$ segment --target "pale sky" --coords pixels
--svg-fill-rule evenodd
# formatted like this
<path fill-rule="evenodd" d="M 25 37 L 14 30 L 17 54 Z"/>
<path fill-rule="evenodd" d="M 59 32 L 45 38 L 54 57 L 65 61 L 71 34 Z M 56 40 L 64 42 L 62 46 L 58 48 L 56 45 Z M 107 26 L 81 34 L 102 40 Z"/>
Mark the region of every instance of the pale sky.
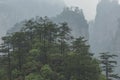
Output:
<path fill-rule="evenodd" d="M 89 21 L 94 19 L 96 14 L 96 7 L 98 3 L 100 0 L 64 0 L 66 4 L 66 5 L 71 6 L 79 6 L 82 10 L 83 8 L 83 11 L 87 20 L 89 20 Z M 120 1 L 120 0 L 119 0 L 119 1 Z"/>

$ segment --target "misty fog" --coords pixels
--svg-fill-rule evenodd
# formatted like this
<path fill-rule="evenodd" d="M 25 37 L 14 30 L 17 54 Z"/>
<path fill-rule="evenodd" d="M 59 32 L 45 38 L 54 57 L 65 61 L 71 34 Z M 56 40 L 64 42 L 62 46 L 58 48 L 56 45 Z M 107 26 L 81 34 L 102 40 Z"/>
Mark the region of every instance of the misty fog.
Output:
<path fill-rule="evenodd" d="M 119 70 L 120 68 L 120 45 L 120 5 L 118 0 L 100 0 L 96 7 L 96 12 L 95 19 L 90 21 L 87 21 L 89 20 L 85 18 L 84 9 L 79 9 L 77 6 L 73 7 L 67 7 L 67 6 L 64 1 L 65 0 L 0 0 L 0 37 L 2 37 L 8 33 L 12 33 L 20 30 L 22 25 L 22 21 L 32 19 L 30 18 L 35 18 L 36 16 L 45 17 L 43 16 L 48 16 L 53 22 L 58 23 L 63 22 L 67 22 L 70 27 L 72 30 L 72 34 L 75 38 L 80 36 L 85 37 L 85 38 L 90 46 L 90 50 L 88 50 L 96 56 L 94 57 L 99 57 L 99 53 L 104 52 L 109 52 L 118 55 L 118 58 L 115 59 L 119 62 L 118 63 L 117 70 Z M 116 72 L 120 74 L 120 72 L 118 71 L 116 71 Z"/>
<path fill-rule="evenodd" d="M 62 11 L 65 6 L 65 3 L 61 0 L 56 0 L 58 1 L 54 0 L 0 0 L 0 38 L 3 35 L 5 35 L 6 31 L 10 29 L 12 27 L 17 23 L 26 19 L 28 19 L 32 18 L 36 16 L 47 16 L 52 17 L 58 14 Z"/>

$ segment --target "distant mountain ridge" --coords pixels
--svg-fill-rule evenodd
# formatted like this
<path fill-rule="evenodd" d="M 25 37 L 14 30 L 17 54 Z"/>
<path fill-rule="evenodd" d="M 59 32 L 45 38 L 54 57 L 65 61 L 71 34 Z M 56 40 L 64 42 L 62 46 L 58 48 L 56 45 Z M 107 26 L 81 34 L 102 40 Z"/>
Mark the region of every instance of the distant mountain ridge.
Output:
<path fill-rule="evenodd" d="M 81 10 L 77 7 L 73 7 L 69 8 L 64 8 L 63 12 L 52 19 L 53 21 L 58 23 L 63 22 L 67 22 L 71 29 L 72 29 L 72 33 L 75 37 L 79 37 L 80 36 L 84 37 L 86 37 L 84 38 L 88 40 L 89 36 L 87 35 L 89 35 L 88 30 L 89 26 L 86 19 L 85 18 L 82 10 Z"/>
<path fill-rule="evenodd" d="M 81 36 L 86 38 L 84 39 L 88 40 L 89 37 L 87 36 L 89 35 L 88 32 L 89 25 L 88 24 L 84 17 L 84 15 L 82 11 L 83 10 L 78 9 L 80 8 L 74 7 L 76 8 L 64 8 L 64 9 L 60 14 L 55 17 L 50 18 L 53 22 L 58 23 L 67 22 L 70 27 L 72 31 L 73 36 L 77 37 Z M 21 23 L 20 25 L 19 23 L 15 25 L 16 26 L 12 28 L 7 32 L 9 33 L 19 31 L 21 27 Z"/>

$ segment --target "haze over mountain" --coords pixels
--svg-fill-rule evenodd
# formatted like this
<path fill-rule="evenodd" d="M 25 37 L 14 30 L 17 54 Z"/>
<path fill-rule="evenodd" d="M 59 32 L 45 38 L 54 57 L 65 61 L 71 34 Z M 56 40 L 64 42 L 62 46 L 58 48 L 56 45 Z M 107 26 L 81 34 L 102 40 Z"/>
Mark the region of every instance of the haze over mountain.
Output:
<path fill-rule="evenodd" d="M 84 14 L 83 17 L 79 17 L 84 13 L 81 12 L 80 14 L 76 13 L 73 12 L 68 10 L 68 14 L 67 11 L 62 11 L 65 6 L 64 2 L 60 0 L 61 1 L 57 1 L 53 0 L 50 2 L 47 0 L 30 0 L 32 1 L 25 0 L 27 1 L 21 0 L 22 1 L 16 0 L 11 0 L 13 1 L 7 0 L 1 0 L 0 5 L 1 3 L 0 7 L 2 11 L 0 13 L 0 24 L 1 34 L 0 34 L 2 37 L 4 33 L 5 35 L 6 30 L 11 29 L 9 28 L 14 26 L 13 25 L 22 21 L 25 19 L 28 19 L 37 16 L 46 16 L 46 15 L 51 17 L 57 15 L 57 17 L 54 17 L 54 21 L 58 22 L 60 21 L 64 21 L 68 22 L 70 26 L 73 30 L 73 34 L 77 36 L 78 34 L 79 36 L 79 32 L 84 33 L 81 35 L 86 34 L 83 36 L 88 36 L 86 33 L 89 31 L 85 31 L 88 30 L 87 22 L 84 17 Z M 89 33 L 90 35 L 90 44 L 92 48 L 92 51 L 96 52 L 105 51 L 109 51 L 113 49 L 113 47 L 109 45 L 114 44 L 113 41 L 115 39 L 117 28 L 118 30 L 118 21 L 117 21 L 119 17 L 120 11 L 120 7 L 117 1 L 115 0 L 114 1 L 108 0 L 101 0 L 97 7 L 97 12 L 96 16 L 95 21 L 93 21 L 92 25 L 90 25 Z M 87 26 L 85 30 L 80 29 L 79 29 L 78 25 L 81 26 L 84 24 L 86 24 L 86 26 Z M 68 16 L 73 14 L 74 13 L 74 16 Z M 81 21 L 80 20 L 80 19 L 84 21 L 83 22 Z M 71 14 L 69 14 L 70 11 Z M 44 2 L 44 5 L 43 4 Z M 44 10 L 43 8 L 44 7 Z M 106 37 L 103 37 L 104 36 Z"/>
<path fill-rule="evenodd" d="M 47 16 L 45 15 L 52 17 L 50 16 L 54 16 L 61 12 L 65 5 L 63 1 L 61 0 L 49 0 L 51 1 L 47 0 L 0 0 L 0 37 L 4 35 L 8 29 L 11 29 L 9 28 L 14 26 L 13 25 L 25 19 L 27 19 L 37 16 Z"/>
<path fill-rule="evenodd" d="M 97 53 L 108 52 L 118 55 L 118 59 L 117 57 L 116 59 L 118 63 L 117 72 L 118 73 L 120 74 L 119 69 L 120 69 L 119 65 L 120 67 L 120 53 L 119 55 L 120 51 L 120 20 L 119 22 L 120 16 L 120 6 L 117 0 L 100 0 L 102 1 L 98 4 L 97 8 L 96 12 L 97 10 L 97 13 L 94 21 L 91 22 L 89 26 L 90 27 L 89 31 L 90 37 L 89 42 L 91 46 L 91 51 L 92 51 L 97 54 L 94 55 L 98 57 L 100 55 Z"/>
<path fill-rule="evenodd" d="M 88 25 L 88 21 L 85 18 L 83 11 L 83 10 L 76 7 L 67 8 L 65 4 L 62 0 L 51 0 L 53 1 L 45 0 L 30 0 L 32 1 L 26 0 L 1 0 L 0 3 L 0 11 L 1 9 L 0 16 L 0 37 L 5 35 L 5 34 L 8 29 L 8 33 L 10 33 L 18 31 L 24 26 L 23 23 L 24 20 L 33 18 L 36 16 L 48 16 L 54 22 L 59 23 L 63 22 L 67 22 L 69 26 L 72 30 L 72 34 L 75 38 L 80 36 L 85 37 L 85 39 L 89 40 L 89 43 L 91 47 L 91 52 L 95 53 L 95 57 L 96 55 L 98 58 L 99 54 L 97 53 L 105 52 L 109 52 L 118 55 L 118 59 L 117 57 L 116 59 L 118 63 L 117 72 L 118 73 L 120 74 L 119 69 L 120 71 L 120 53 L 119 55 L 120 51 L 120 5 L 118 2 L 118 0 L 101 0 L 97 6 L 95 20 L 91 21 Z M 41 48 L 40 46 L 39 50 Z M 44 33 L 46 33 L 45 31 Z M 85 59 L 87 59 L 86 57 Z M 47 52 L 47 49 L 46 50 Z"/>
<path fill-rule="evenodd" d="M 24 12 L 25 9 L 24 8 L 25 5 L 22 6 L 18 5 L 20 9 L 21 10 L 23 7 L 23 10 L 22 11 L 17 10 L 18 9 L 18 7 L 14 8 L 16 3 L 17 4 L 19 3 L 17 2 L 28 2 L 26 1 L 21 1 L 13 0 L 14 3 L 9 3 L 11 2 L 8 0 L 6 0 L 6 5 L 8 2 L 9 6 L 11 4 L 12 7 L 11 8 L 13 11 L 10 10 L 10 7 L 6 7 L 6 8 L 2 10 L 6 11 L 4 10 L 9 11 L 5 13 L 9 16 L 7 17 L 6 18 L 5 14 L 1 14 L 3 18 L 4 19 L 0 21 L 4 24 L 2 25 L 6 26 L 1 28 L 3 28 L 2 31 L 5 31 L 5 27 L 7 28 L 7 29 L 11 26 L 12 26 L 18 22 L 22 21 L 22 20 L 37 16 L 46 16 L 46 15 L 51 17 L 52 16 L 57 16 L 53 18 L 54 21 L 59 22 L 64 21 L 68 22 L 68 23 L 73 31 L 73 35 L 77 36 L 81 35 L 82 36 L 88 37 L 88 33 L 89 35 L 90 41 L 89 41 L 92 48 L 91 48 L 93 52 L 108 51 L 114 50 L 113 49 L 114 40 L 115 38 L 117 29 L 118 29 L 118 21 L 120 11 L 120 7 L 117 1 L 118 0 L 112 0 L 114 1 L 108 0 L 100 0 L 102 1 L 98 4 L 96 12 L 97 12 L 95 19 L 92 24 L 92 26 L 90 23 L 89 34 L 88 31 L 88 27 L 87 22 L 84 17 L 83 13 L 81 10 L 80 14 L 68 9 L 69 10 L 64 10 L 62 13 L 62 10 L 65 5 L 63 1 L 54 1 L 50 3 L 47 0 L 43 1 L 37 1 L 41 3 L 45 3 L 44 5 L 33 5 L 36 4 L 37 0 L 31 0 L 33 1 L 31 2 L 35 4 L 29 4 L 26 9 L 27 11 Z M 50 9 L 50 11 L 48 10 L 46 6 L 42 12 L 42 7 L 39 6 L 45 6 L 46 3 Z M 86 29 L 84 30 L 78 27 L 80 26 L 86 26 Z M 54 8 L 55 5 L 56 5 L 59 4 L 59 6 Z M 12 28 L 11 30 L 18 29 L 16 28 Z M 14 9 L 17 13 L 15 15 L 14 11 L 15 12 Z M 19 14 L 19 12 L 23 12 L 22 14 Z M 31 5 L 34 7 L 30 8 Z M 54 5 L 51 6 L 51 4 L 55 4 Z M 35 10 L 33 11 L 33 13 L 31 9 Z M 8 15 L 7 13 L 12 13 Z M 53 7 L 53 11 L 52 8 L 50 7 Z M 37 6 L 38 8 L 35 7 Z M 4 4 L 5 6 L 5 3 Z M 57 13 L 54 13 L 55 12 Z M 8 21 L 5 21 L 6 20 Z"/>
<path fill-rule="evenodd" d="M 119 5 L 117 0 L 112 1 L 110 0 L 100 0 L 102 1 L 98 4 L 97 8 L 97 12 L 95 20 L 93 22 L 91 27 L 90 28 L 90 42 L 92 49 L 92 51 L 97 52 L 101 52 L 101 51 L 105 52 L 109 51 L 113 51 L 113 44 L 116 33 L 118 29 L 118 20 L 120 16 L 119 13 L 120 15 L 120 5 Z"/>
<path fill-rule="evenodd" d="M 83 11 L 81 10 L 77 7 L 72 7 L 70 8 L 65 8 L 62 13 L 58 15 L 52 19 L 53 21 L 59 23 L 63 22 L 67 22 L 70 27 L 72 31 L 73 36 L 77 37 L 81 36 L 86 38 L 85 39 L 89 40 L 88 39 L 89 31 L 88 33 L 89 26 L 86 19 L 85 19 Z"/>
<path fill-rule="evenodd" d="M 60 23 L 67 22 L 69 26 L 72 31 L 71 31 L 73 36 L 75 37 L 79 37 L 80 36 L 85 37 L 86 41 L 87 40 L 89 39 L 88 35 L 89 35 L 88 29 L 89 31 L 89 26 L 86 19 L 85 18 L 82 10 L 77 7 L 73 7 L 69 8 L 65 7 L 67 8 L 64 8 L 62 12 L 58 15 L 54 17 L 51 17 L 51 20 L 55 23 L 59 24 Z M 24 25 L 21 24 L 25 22 L 20 22 L 22 23 L 17 23 L 15 26 L 8 30 L 8 33 L 12 33 L 15 32 L 20 31 L 20 30 Z"/>

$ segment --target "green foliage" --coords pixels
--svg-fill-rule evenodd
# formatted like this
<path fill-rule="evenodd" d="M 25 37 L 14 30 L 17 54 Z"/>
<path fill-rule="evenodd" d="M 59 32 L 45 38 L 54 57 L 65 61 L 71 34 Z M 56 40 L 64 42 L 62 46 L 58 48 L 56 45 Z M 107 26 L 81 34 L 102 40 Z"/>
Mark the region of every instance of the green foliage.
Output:
<path fill-rule="evenodd" d="M 46 80 L 44 78 L 37 74 L 32 73 L 28 75 L 25 77 L 25 80 Z"/>
<path fill-rule="evenodd" d="M 2 80 L 6 79 L 6 71 L 5 70 L 1 68 L 0 71 L 0 80 Z"/>
<path fill-rule="evenodd" d="M 47 78 L 49 79 L 51 76 L 53 72 L 49 65 L 44 65 L 41 69 L 41 74 L 44 78 L 48 79 Z"/>
<path fill-rule="evenodd" d="M 100 60 L 102 65 L 102 69 L 105 73 L 106 77 L 106 80 L 116 79 L 120 79 L 120 77 L 118 76 L 119 75 L 114 73 L 114 69 L 116 66 L 114 65 L 117 65 L 117 61 L 113 60 L 116 58 L 114 57 L 118 57 L 116 56 L 118 55 L 110 54 L 108 52 L 106 53 L 99 53 L 102 55 L 100 56 L 101 60 Z"/>
<path fill-rule="evenodd" d="M 101 74 L 98 62 L 96 59 L 94 59 L 89 51 L 89 45 L 86 45 L 86 40 L 82 37 L 73 40 L 73 38 L 71 34 L 71 31 L 67 23 L 56 24 L 51 21 L 46 17 L 45 18 L 37 17 L 37 18 L 29 20 L 25 22 L 24 27 L 20 32 L 16 32 L 10 35 L 12 36 L 8 37 L 4 37 L 3 41 L 4 47 L 5 50 L 9 43 L 9 47 L 6 52 L 9 52 L 9 57 L 8 54 L 3 54 L 6 56 L 4 57 L 0 57 L 0 62 L 5 63 L 0 66 L 0 72 L 1 80 L 6 77 L 9 79 L 10 75 L 9 77 L 7 74 L 9 70 L 9 75 L 11 72 L 12 80 L 99 80 L 99 77 Z M 3 49 L 2 47 L 1 50 L 4 53 Z"/>
<path fill-rule="evenodd" d="M 16 69 L 14 69 L 13 71 L 12 69 L 12 74 L 14 78 L 18 77 L 21 73 L 19 73 L 21 72 Z"/>
<path fill-rule="evenodd" d="M 99 76 L 99 80 L 106 80 L 106 79 L 105 75 L 100 74 L 102 75 Z"/>
<path fill-rule="evenodd" d="M 99 79 L 98 77 L 100 73 L 100 70 L 98 62 L 97 62 L 95 58 L 94 60 L 91 56 L 91 52 L 90 54 L 88 50 L 89 50 L 87 45 L 85 45 L 85 40 L 84 42 L 83 38 L 79 38 L 74 41 L 73 42 L 73 51 L 75 52 L 66 55 L 65 58 L 64 64 L 65 66 L 65 72 L 66 70 L 65 75 L 66 75 L 68 79 L 67 80 L 71 79 L 72 78 L 76 79 L 77 80 L 81 80 L 86 79 L 86 80 L 90 79 L 95 80 Z M 92 76 L 93 75 L 95 76 Z"/>

